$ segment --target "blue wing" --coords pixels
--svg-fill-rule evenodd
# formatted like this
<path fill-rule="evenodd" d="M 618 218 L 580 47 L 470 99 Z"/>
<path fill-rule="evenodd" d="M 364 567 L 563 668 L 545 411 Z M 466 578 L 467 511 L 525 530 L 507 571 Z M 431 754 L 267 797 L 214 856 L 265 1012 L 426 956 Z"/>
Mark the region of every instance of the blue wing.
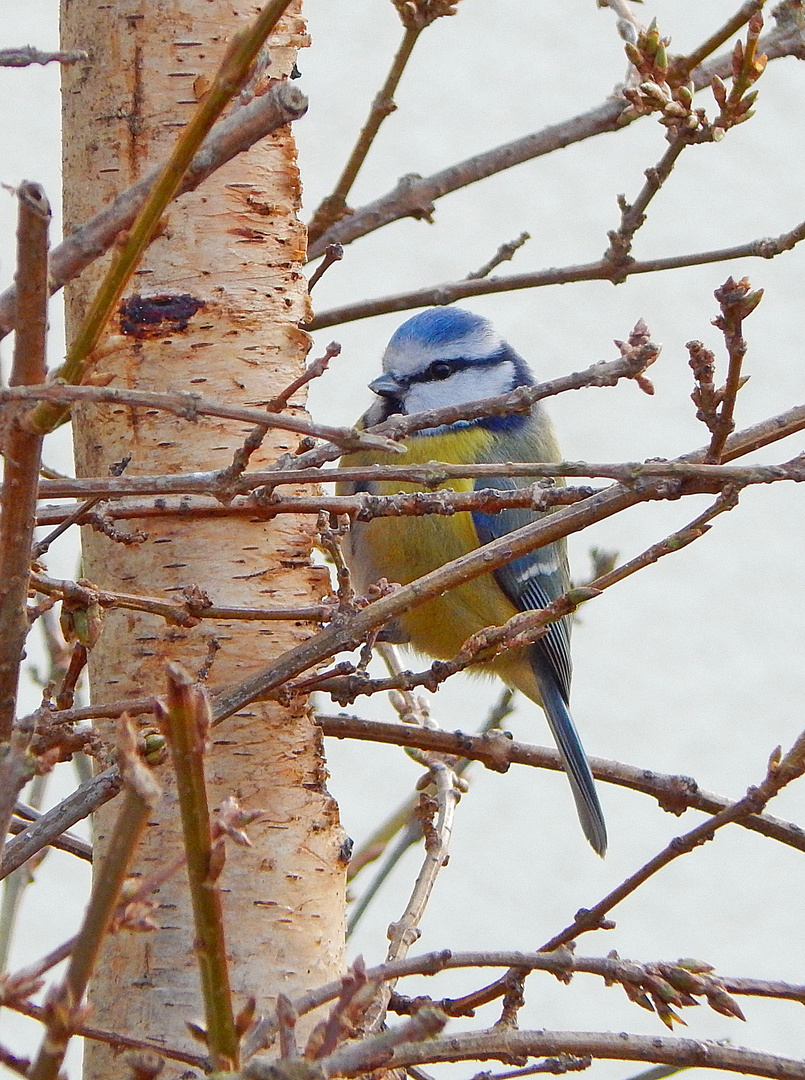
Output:
<path fill-rule="evenodd" d="M 528 648 L 528 659 L 539 687 L 542 703 L 569 779 L 583 830 L 593 849 L 601 856 L 606 852 L 607 836 L 603 815 L 585 753 L 568 708 L 572 668 L 570 656 L 570 616 L 550 625 L 545 635 Z M 551 544 L 518 558 L 494 571 L 496 581 L 511 603 L 520 611 L 542 608 L 565 592 L 570 585 L 564 544 Z M 483 544 L 500 537 L 534 520 L 537 515 L 529 510 L 507 510 L 495 515 L 473 512 L 472 518 L 479 541 Z M 476 479 L 475 489 L 493 487 L 499 490 L 510 490 L 518 486 L 511 478 Z"/>

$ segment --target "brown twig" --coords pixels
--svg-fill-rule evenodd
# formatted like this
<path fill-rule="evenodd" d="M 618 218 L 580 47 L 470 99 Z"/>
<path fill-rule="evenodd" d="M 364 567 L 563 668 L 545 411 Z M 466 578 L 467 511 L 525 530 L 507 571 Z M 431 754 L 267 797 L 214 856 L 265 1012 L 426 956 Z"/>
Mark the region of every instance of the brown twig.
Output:
<path fill-rule="evenodd" d="M 414 175 L 402 177 L 394 189 L 335 223 L 309 248 L 310 260 L 322 255 L 328 244 L 335 242 L 346 244 L 405 216 L 428 220 L 435 210 L 435 201 L 454 191 L 522 163 L 599 134 L 615 131 L 626 125 L 622 116 L 629 103 L 622 97 L 612 97 L 592 110 L 477 155 L 424 178 Z M 786 55 L 805 56 L 805 50 L 799 30 L 781 21 L 779 25 L 759 41 L 758 46 L 771 60 Z M 697 90 L 710 85 L 715 74 L 725 78 L 732 76 L 732 53 L 715 57 L 690 71 L 689 75 Z"/>
<path fill-rule="evenodd" d="M 287 620 L 325 622 L 332 617 L 332 605 L 324 604 L 301 608 L 255 608 L 219 606 L 211 603 L 208 596 L 200 591 L 188 588 L 182 602 L 138 595 L 117 593 L 99 589 L 84 578 L 77 582 L 53 579 L 41 574 L 34 574 L 32 578 L 32 590 L 49 596 L 87 605 L 96 604 L 103 609 L 119 609 L 144 611 L 161 617 L 171 624 L 190 627 L 196 625 L 203 619 L 261 621 L 282 621 Z"/>
<path fill-rule="evenodd" d="M 778 747 L 770 762 L 765 779 L 756 787 L 750 787 L 744 797 L 689 832 L 677 837 L 661 852 L 592 907 L 579 912 L 571 925 L 554 936 L 541 948 L 545 951 L 550 951 L 573 940 L 582 933 L 597 929 L 609 929 L 614 925 L 605 918 L 613 908 L 666 865 L 713 838 L 717 830 L 748 815 L 761 813 L 767 804 L 784 786 L 805 773 L 805 732 L 781 760 Z"/>
<path fill-rule="evenodd" d="M 167 665 L 168 688 L 164 704 L 160 702 L 158 721 L 168 743 L 175 771 L 196 937 L 195 950 L 199 971 L 206 1022 L 206 1041 L 214 1068 L 220 1071 L 238 1067 L 239 1044 L 235 1024 L 223 922 L 223 910 L 217 880 L 223 868 L 224 847 L 213 843 L 205 780 L 204 764 L 210 721 L 209 708 L 205 694 L 176 663 Z"/>
<path fill-rule="evenodd" d="M 752 485 L 773 483 L 782 480 L 801 482 L 805 477 L 805 458 L 805 453 L 781 464 L 737 466 L 717 465 L 654 458 L 644 461 L 609 463 L 579 461 L 543 462 L 512 462 L 489 464 L 430 462 L 419 465 L 372 465 L 360 467 L 337 467 L 324 473 L 319 468 L 252 471 L 244 475 L 236 486 L 239 495 L 263 486 L 321 484 L 324 480 L 363 483 L 377 481 L 408 482 L 420 485 L 423 491 L 460 478 L 482 479 L 500 477 L 597 477 L 632 483 L 646 479 L 689 479 L 714 493 L 726 484 Z M 54 498 L 81 497 L 89 493 L 102 497 L 121 498 L 142 495 L 216 494 L 217 471 L 155 476 L 146 475 L 126 478 L 66 478 L 40 481 L 40 496 Z M 594 493 L 592 489 L 581 488 L 587 494 Z"/>
<path fill-rule="evenodd" d="M 353 303 L 318 313 L 304 326 L 313 331 L 390 312 L 400 312 L 420 307 L 444 305 L 469 297 L 584 281 L 613 280 L 613 266 L 605 257 L 594 262 L 556 269 L 550 269 L 477 281 L 461 280 L 443 283 L 407 292 Z M 775 238 L 762 238 L 727 248 L 635 261 L 617 271 L 624 277 L 754 257 L 769 259 L 790 250 L 805 238 L 805 221 Z"/>
<path fill-rule="evenodd" d="M 53 839 L 49 846 L 66 852 L 86 862 L 92 862 L 92 845 L 73 834 L 66 832 Z M 8 830 L 10 834 L 16 836 L 26 830 L 31 823 L 40 820 L 41 813 L 32 811 L 31 807 L 25 807 L 22 811 L 19 802 L 15 808 L 15 816 L 10 823 Z"/>
<path fill-rule="evenodd" d="M 512 260 L 517 250 L 521 247 L 531 238 L 529 232 L 523 231 L 517 238 L 501 245 L 489 261 L 476 271 L 466 275 L 466 280 L 478 280 L 486 277 L 498 266 L 504 262 Z"/>
<path fill-rule="evenodd" d="M 756 308 L 763 296 L 763 289 L 751 293 L 748 279 L 744 277 L 738 283 L 731 277 L 714 293 L 721 307 L 721 315 L 713 322 L 723 333 L 729 357 L 728 375 L 723 390 L 718 392 L 719 404 L 712 429 L 712 437 L 707 460 L 716 463 L 720 462 L 727 438 L 735 428 L 733 416 L 738 391 L 746 380 L 741 377 L 742 364 L 747 350 L 747 344 L 742 335 L 742 323 Z"/>
<path fill-rule="evenodd" d="M 327 369 L 330 359 L 340 354 L 341 346 L 333 341 L 327 347 L 324 355 L 313 361 L 307 366 L 301 375 L 294 380 L 276 397 L 260 403 L 270 413 L 281 413 L 288 405 L 290 398 L 312 380 L 322 375 Z M 245 470 L 251 457 L 259 448 L 264 440 L 268 430 L 264 423 L 258 423 L 249 433 L 241 446 L 235 452 L 232 463 L 228 468 L 221 470 L 217 481 L 227 493 L 232 484 Z"/>
<path fill-rule="evenodd" d="M 157 1055 L 168 1060 L 176 1061 L 205 1072 L 209 1071 L 210 1064 L 208 1055 L 194 1053 L 172 1046 L 85 1024 L 77 1024 L 74 1030 L 74 1035 L 107 1044 L 117 1052 L 124 1050 L 143 1051 Z M 8 1007 L 21 1014 L 43 1022 L 47 1015 L 45 1007 L 27 1002 L 9 1003 Z"/>
<path fill-rule="evenodd" d="M 0 50 L 0 67 L 14 67 L 18 68 L 33 65 L 46 65 L 54 62 L 64 65 L 70 65 L 89 59 L 88 53 L 82 50 L 60 51 L 50 52 L 37 49 L 31 46 Z"/>
<path fill-rule="evenodd" d="M 29 629 L 26 608 L 42 438 L 25 426 L 18 410 L 12 410 L 4 448 L 5 462 L 2 489 L 2 521 L 0 525 L 0 743 L 8 741 L 11 735 L 17 698 L 17 686 L 25 639 Z M 15 343 L 10 383 L 19 386 L 43 383 L 47 375 L 46 352 L 47 315 L 48 233 L 51 213 L 47 198 L 39 185 L 24 181 L 18 189 L 17 266 L 17 289 L 16 308 L 20 324 Z"/>
<path fill-rule="evenodd" d="M 684 979 L 693 972 L 684 968 L 677 975 L 667 971 L 682 965 L 652 964 L 647 965 L 622 959 L 615 954 L 607 957 L 579 957 L 565 947 L 552 952 L 522 952 L 510 950 L 466 952 L 456 952 L 446 949 L 379 965 L 365 971 L 365 981 L 370 984 L 397 980 L 413 975 L 435 976 L 447 970 L 496 967 L 526 971 L 545 971 L 566 982 L 576 973 L 592 974 L 602 979 L 605 985 L 616 982 L 626 987 L 639 987 L 654 978 L 659 970 L 671 974 L 677 979 Z M 707 989 L 713 994 L 721 987 L 729 994 L 761 996 L 805 1003 L 805 986 L 775 982 L 718 976 L 708 988 L 706 980 L 699 992 L 706 995 Z M 293 1002 L 297 1014 L 302 1017 L 330 1001 L 336 1000 L 343 991 L 343 980 L 337 980 L 302 995 Z M 276 1018 L 266 1017 L 251 1033 L 244 1048 L 244 1055 L 253 1054 L 269 1044 L 277 1029 Z M 458 1012 L 454 1002 L 446 1000 L 445 1011 Z M 699 972 L 699 976 L 708 976 L 709 970 Z M 503 980 L 496 980 L 494 985 L 500 988 Z"/>
<path fill-rule="evenodd" d="M 399 1047 L 385 1063 L 386 1068 L 405 1068 L 411 1065 L 451 1061 L 474 1061 L 492 1058 L 505 1061 L 519 1058 L 552 1056 L 562 1054 L 608 1059 L 663 1063 L 684 1068 L 696 1066 L 767 1077 L 771 1080 L 804 1080 L 805 1064 L 800 1060 L 715 1042 L 675 1036 L 664 1037 L 605 1032 L 516 1031 L 492 1029 L 484 1031 L 456 1034 Z"/>
<path fill-rule="evenodd" d="M 339 244 L 329 244 L 324 253 L 324 257 L 322 261 L 310 277 L 308 281 L 308 292 L 310 293 L 327 270 L 333 265 L 343 259 L 344 251 L 343 245 Z"/>
<path fill-rule="evenodd" d="M 30 1080 L 55 1080 L 59 1073 L 69 1039 L 84 1018 L 83 996 L 117 904 L 131 857 L 160 793 L 157 783 L 136 756 L 134 731 L 126 721 L 121 721 L 119 751 L 126 793 L 117 818 L 107 854 L 97 873 L 82 925 L 71 952 L 68 967 L 63 982 L 48 995 L 44 1016 L 46 1035 L 30 1071 Z"/>
<path fill-rule="evenodd" d="M 757 13 L 763 8 L 766 0 L 748 0 L 717 30 L 688 55 L 675 57 L 670 62 L 669 78 L 676 83 L 686 80 L 691 72 L 700 65 L 709 56 L 728 41 L 736 33 Z"/>
<path fill-rule="evenodd" d="M 0 867 L 0 879 L 5 877 L 79 821 L 85 818 L 101 805 L 111 799 L 121 790 L 122 782 L 119 769 L 114 766 L 95 776 L 54 807 L 45 813 L 22 833 L 7 844 Z"/>
<path fill-rule="evenodd" d="M 337 428 L 316 424 L 303 417 L 274 413 L 266 413 L 254 408 L 225 405 L 214 401 L 208 401 L 193 393 L 176 391 L 167 393 L 128 388 L 52 383 L 34 387 L 10 387 L 0 390 L 0 402 L 35 401 L 57 404 L 88 401 L 164 410 L 194 423 L 199 416 L 213 416 L 250 424 L 262 429 L 278 429 L 338 442 L 349 449 L 369 448 L 395 450 L 387 441 L 378 441 L 376 437 L 353 428 Z"/>
<path fill-rule="evenodd" d="M 602 259 L 611 263 L 615 277 L 611 278 L 616 285 L 626 279 L 628 266 L 634 262 L 630 254 L 634 237 L 645 221 L 645 213 L 651 201 L 668 178 L 680 154 L 690 142 L 683 134 L 679 134 L 673 140 L 656 166 L 645 171 L 646 181 L 634 203 L 628 204 L 623 194 L 617 198 L 621 214 L 621 222 L 618 229 L 608 232 L 609 246 Z"/>
<path fill-rule="evenodd" d="M 383 122 L 397 107 L 393 99 L 403 73 L 421 32 L 439 17 L 454 14 L 457 0 L 441 0 L 425 3 L 420 1 L 412 3 L 395 3 L 398 13 L 404 26 L 403 36 L 383 85 L 373 101 L 370 111 L 353 149 L 331 194 L 324 199 L 314 213 L 308 227 L 309 240 L 312 244 L 332 225 L 348 213 L 346 200 Z"/>

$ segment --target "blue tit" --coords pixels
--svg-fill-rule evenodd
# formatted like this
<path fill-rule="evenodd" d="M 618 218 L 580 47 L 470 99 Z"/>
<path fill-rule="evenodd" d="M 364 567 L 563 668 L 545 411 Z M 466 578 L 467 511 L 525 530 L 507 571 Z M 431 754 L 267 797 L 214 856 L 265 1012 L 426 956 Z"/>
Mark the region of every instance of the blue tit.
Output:
<path fill-rule="evenodd" d="M 535 382 L 526 362 L 503 340 L 486 318 L 450 307 L 429 309 L 407 320 L 393 335 L 383 357 L 383 374 L 369 384 L 378 398 L 358 423 L 365 428 L 396 414 L 410 414 L 498 395 Z M 570 588 L 565 540 L 545 546 L 405 612 L 384 633 L 384 639 L 406 644 L 434 658 L 453 658 L 465 640 L 484 627 L 501 624 L 519 612 L 542 608 Z M 358 591 L 381 578 L 403 585 L 542 516 L 528 509 L 510 509 L 497 514 L 459 513 L 452 516 L 384 517 L 352 524 L 344 552 Z M 569 711 L 571 622 L 569 617 L 553 623 L 535 644 L 506 652 L 478 669 L 493 673 L 543 707 L 568 776 L 584 834 L 597 854 L 604 856 L 607 844 L 605 823 L 587 759 Z M 455 463 L 551 462 L 561 460 L 551 423 L 539 402 L 526 414 L 487 417 L 426 429 L 405 438 L 405 463 L 418 464 L 434 460 Z M 439 486 L 461 491 L 493 487 L 504 491 L 533 482 L 534 477 L 452 480 Z M 341 494 L 365 490 L 379 495 L 418 490 L 415 484 L 398 482 L 340 483 Z M 362 451 L 341 457 L 342 466 L 400 463 L 397 455 Z"/>

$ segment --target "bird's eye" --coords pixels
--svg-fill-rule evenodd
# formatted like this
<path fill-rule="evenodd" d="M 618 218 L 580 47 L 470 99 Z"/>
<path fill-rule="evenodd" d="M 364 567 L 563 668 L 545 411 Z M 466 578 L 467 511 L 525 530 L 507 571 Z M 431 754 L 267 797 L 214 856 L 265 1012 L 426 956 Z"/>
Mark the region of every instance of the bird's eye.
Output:
<path fill-rule="evenodd" d="M 429 370 L 430 377 L 435 380 L 442 380 L 446 379 L 452 375 L 454 370 L 452 363 L 448 361 L 436 361 L 431 364 Z"/>

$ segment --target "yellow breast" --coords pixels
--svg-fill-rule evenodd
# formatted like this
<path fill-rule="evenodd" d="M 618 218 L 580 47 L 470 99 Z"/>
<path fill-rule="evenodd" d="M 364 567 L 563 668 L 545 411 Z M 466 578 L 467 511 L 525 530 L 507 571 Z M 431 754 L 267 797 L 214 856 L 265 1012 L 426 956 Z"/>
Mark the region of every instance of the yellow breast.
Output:
<path fill-rule="evenodd" d="M 460 512 L 450 516 L 394 517 L 376 518 L 369 522 L 352 524 L 348 557 L 360 591 L 382 576 L 393 582 L 405 584 L 477 548 L 479 544 L 470 513 Z M 404 633 L 415 648 L 437 658 L 453 657 L 467 637 L 486 626 L 502 623 L 517 612 L 489 574 L 457 587 L 404 614 L 399 621 Z M 404 459 L 390 455 L 360 453 L 346 456 L 340 460 L 343 466 L 393 463 L 420 464 L 433 460 L 461 463 L 484 461 L 493 435 L 482 427 L 469 427 L 431 436 L 418 436 L 406 441 L 407 453 Z M 421 484 L 382 481 L 360 486 L 380 495 L 421 490 Z M 459 491 L 472 491 L 474 481 L 462 479 L 445 482 L 437 487 Z M 355 485 L 343 484 L 337 487 L 342 494 L 354 489 Z"/>

